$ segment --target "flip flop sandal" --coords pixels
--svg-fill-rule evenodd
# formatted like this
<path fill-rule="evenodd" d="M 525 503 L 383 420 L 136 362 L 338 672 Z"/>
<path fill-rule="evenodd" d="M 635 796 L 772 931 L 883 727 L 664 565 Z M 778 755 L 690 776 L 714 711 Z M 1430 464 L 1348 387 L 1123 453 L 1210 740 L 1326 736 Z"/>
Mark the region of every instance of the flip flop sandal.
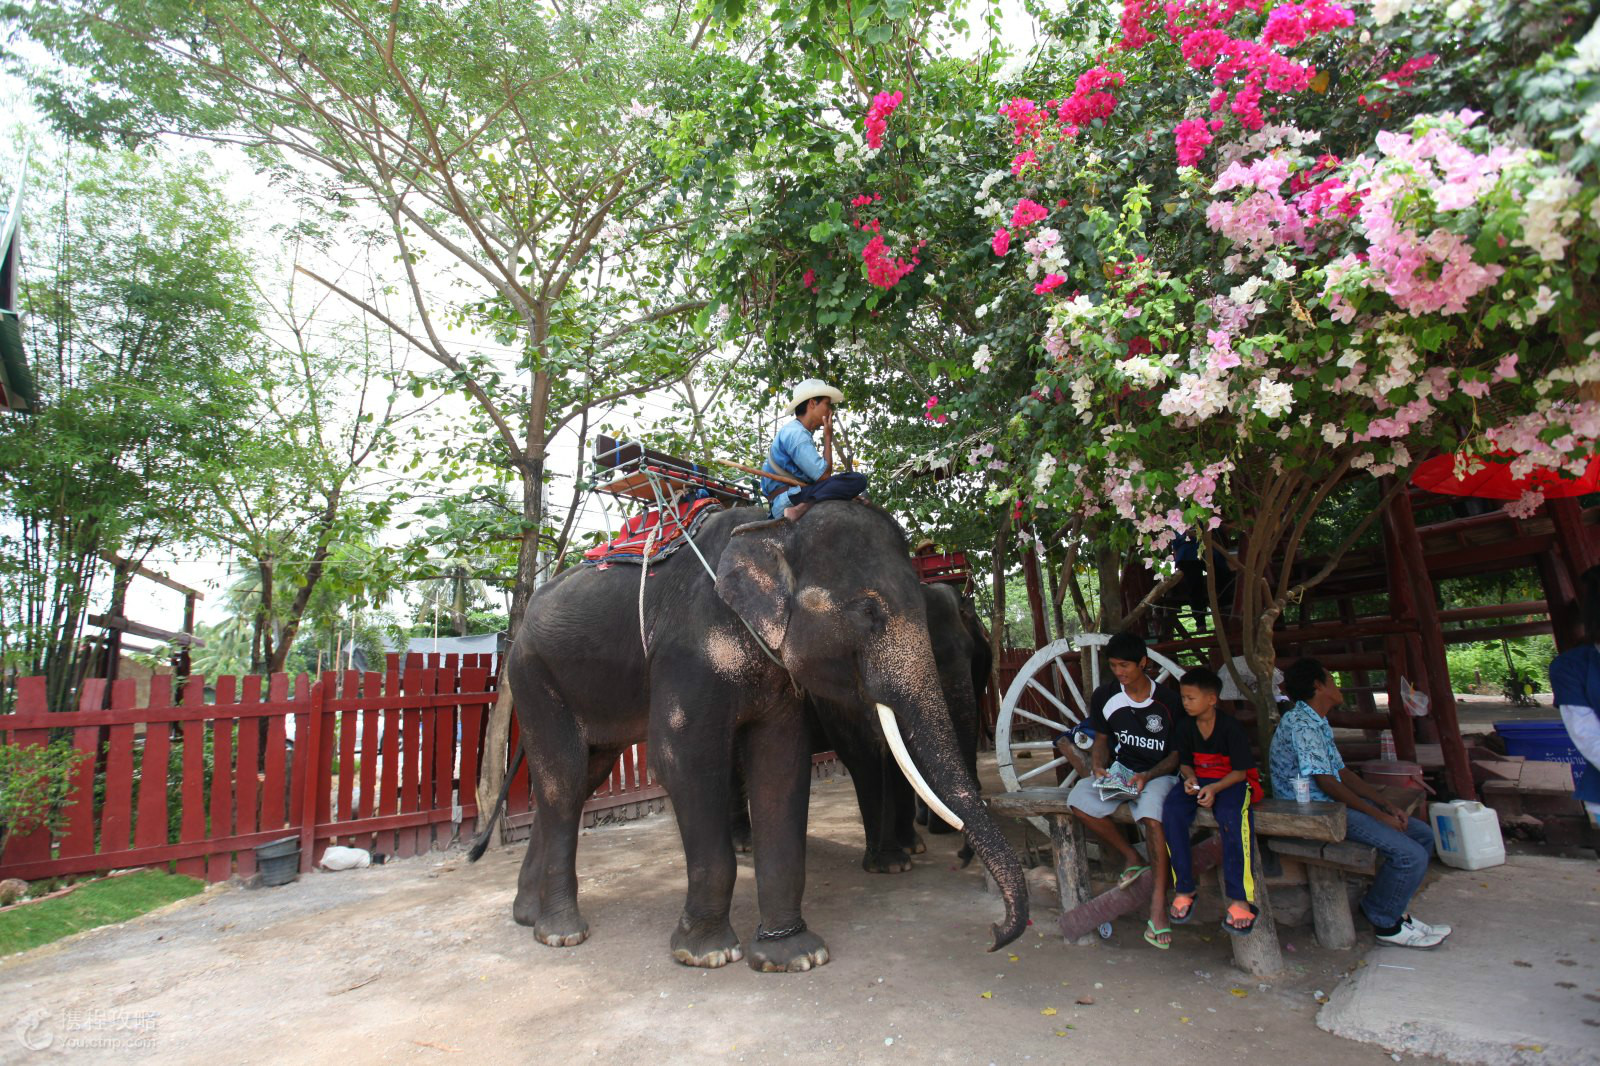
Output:
<path fill-rule="evenodd" d="M 1196 900 L 1195 896 L 1179 894 L 1168 908 L 1168 917 L 1170 922 L 1175 925 L 1188 923 L 1193 916 L 1193 911 Z M 1178 900 L 1184 898 L 1188 900 L 1188 905 L 1184 907 L 1181 914 L 1178 910 Z"/>
<path fill-rule="evenodd" d="M 1247 904 L 1251 912 L 1251 917 L 1249 923 L 1242 925 L 1234 925 L 1229 919 L 1235 917 L 1231 908 L 1225 913 L 1221 923 L 1224 930 L 1235 936 L 1247 936 L 1253 929 L 1259 915 L 1259 907 L 1253 904 Z"/>
<path fill-rule="evenodd" d="M 1116 885 L 1117 889 L 1125 889 L 1137 881 L 1142 874 L 1150 870 L 1149 865 L 1135 865 L 1127 868 L 1122 872 Z"/>
<path fill-rule="evenodd" d="M 1171 946 L 1170 939 L 1164 943 L 1156 938 L 1161 934 L 1171 934 L 1171 927 L 1158 929 L 1153 924 L 1153 920 L 1147 920 L 1147 928 L 1143 935 L 1145 942 L 1160 950 L 1169 950 Z"/>

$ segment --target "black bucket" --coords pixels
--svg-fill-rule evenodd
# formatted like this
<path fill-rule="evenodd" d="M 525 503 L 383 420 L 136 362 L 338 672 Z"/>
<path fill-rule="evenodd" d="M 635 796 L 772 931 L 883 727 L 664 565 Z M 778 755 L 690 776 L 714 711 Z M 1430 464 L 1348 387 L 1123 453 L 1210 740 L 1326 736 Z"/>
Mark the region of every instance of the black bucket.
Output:
<path fill-rule="evenodd" d="M 279 886 L 295 881 L 298 877 L 300 862 L 299 836 L 291 836 L 256 846 L 254 850 L 262 885 Z"/>

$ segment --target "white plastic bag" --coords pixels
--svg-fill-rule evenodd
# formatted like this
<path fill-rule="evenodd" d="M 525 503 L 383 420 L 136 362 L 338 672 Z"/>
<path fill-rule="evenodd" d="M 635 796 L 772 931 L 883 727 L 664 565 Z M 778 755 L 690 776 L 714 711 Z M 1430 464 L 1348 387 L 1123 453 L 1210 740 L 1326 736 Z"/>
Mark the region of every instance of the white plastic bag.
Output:
<path fill-rule="evenodd" d="M 1430 699 L 1427 694 L 1414 688 L 1403 675 L 1401 679 L 1401 689 L 1402 701 L 1409 714 L 1413 717 L 1424 717 L 1428 715 L 1430 707 Z"/>
<path fill-rule="evenodd" d="M 321 859 L 321 866 L 325 869 L 331 871 L 366 868 L 372 864 L 371 854 L 364 849 L 339 846 L 329 846 Z"/>

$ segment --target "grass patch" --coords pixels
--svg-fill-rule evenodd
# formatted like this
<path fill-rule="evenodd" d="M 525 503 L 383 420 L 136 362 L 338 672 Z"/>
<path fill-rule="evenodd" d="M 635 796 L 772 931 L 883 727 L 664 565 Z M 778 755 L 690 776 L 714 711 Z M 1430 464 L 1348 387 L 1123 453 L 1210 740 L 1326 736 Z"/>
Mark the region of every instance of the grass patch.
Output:
<path fill-rule="evenodd" d="M 144 871 L 90 883 L 64 896 L 0 912 L 0 956 L 34 948 L 84 930 L 123 921 L 203 891 L 206 883 L 191 877 L 168 874 L 158 870 Z"/>

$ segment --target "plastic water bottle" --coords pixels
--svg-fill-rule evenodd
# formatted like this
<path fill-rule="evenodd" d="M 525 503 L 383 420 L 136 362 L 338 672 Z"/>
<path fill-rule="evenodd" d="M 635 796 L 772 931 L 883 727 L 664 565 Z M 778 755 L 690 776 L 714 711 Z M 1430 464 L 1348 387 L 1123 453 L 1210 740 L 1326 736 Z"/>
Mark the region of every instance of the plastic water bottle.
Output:
<path fill-rule="evenodd" d="M 1391 762 L 1397 761 L 1396 747 L 1392 731 L 1384 730 L 1380 737 L 1380 761 Z"/>
<path fill-rule="evenodd" d="M 1309 804 L 1311 800 L 1310 786 L 1311 782 L 1309 777 L 1299 776 L 1294 779 L 1295 801 L 1299 804 Z"/>
<path fill-rule="evenodd" d="M 1101 923 L 1097 930 L 1099 935 L 1103 939 L 1110 939 L 1114 931 L 1112 923 L 1110 921 Z"/>

